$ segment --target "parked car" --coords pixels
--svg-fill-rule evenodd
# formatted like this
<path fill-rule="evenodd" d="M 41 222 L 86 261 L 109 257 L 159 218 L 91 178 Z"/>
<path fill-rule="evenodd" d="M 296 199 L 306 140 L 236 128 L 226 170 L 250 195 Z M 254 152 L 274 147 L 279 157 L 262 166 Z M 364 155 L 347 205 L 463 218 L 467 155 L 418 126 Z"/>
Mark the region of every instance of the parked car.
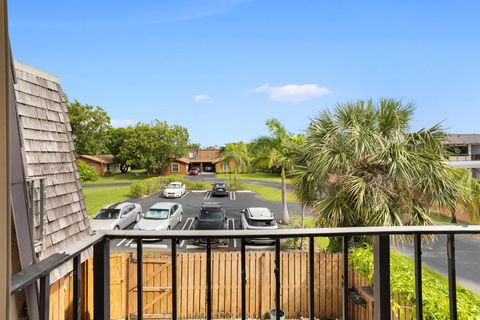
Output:
<path fill-rule="evenodd" d="M 169 230 L 175 228 L 175 226 L 183 221 L 183 207 L 181 204 L 170 202 L 158 202 L 153 205 L 138 222 L 134 228 L 136 230 L 145 230 L 152 231 Z"/>
<path fill-rule="evenodd" d="M 166 198 L 177 198 L 181 197 L 185 194 L 186 190 L 186 185 L 181 182 L 172 182 L 167 185 L 163 192 L 163 196 Z"/>
<path fill-rule="evenodd" d="M 213 172 L 214 170 L 214 166 L 210 165 L 205 165 L 204 167 L 204 171 L 207 172 Z"/>
<path fill-rule="evenodd" d="M 124 229 L 133 223 L 137 222 L 141 219 L 142 211 L 141 205 L 127 202 L 122 202 L 109 205 L 101 209 L 93 218 L 91 222 L 91 226 L 92 230 L 117 230 Z"/>
<path fill-rule="evenodd" d="M 197 175 L 199 174 L 199 170 L 196 168 L 192 168 L 188 171 L 188 175 Z"/>
<path fill-rule="evenodd" d="M 202 203 L 200 210 L 195 218 L 195 224 L 194 229 L 199 230 L 228 230 L 227 219 L 225 212 L 221 203 L 207 202 Z M 216 239 L 211 241 L 212 244 L 227 244 L 227 241 L 224 239 Z M 206 243 L 206 239 L 199 239 L 195 241 L 196 244 L 203 245 Z"/>
<path fill-rule="evenodd" d="M 212 189 L 211 194 L 213 196 L 227 196 L 229 195 L 228 186 L 226 183 L 222 183 L 218 182 L 212 185 Z"/>
<path fill-rule="evenodd" d="M 278 229 L 278 225 L 275 220 L 273 212 L 269 208 L 261 207 L 249 207 L 251 208 L 246 208 L 241 211 L 241 219 L 242 229 L 249 230 L 269 230 Z M 253 238 L 246 241 L 250 243 L 261 244 L 270 244 L 274 243 L 274 240 L 267 238 Z"/>

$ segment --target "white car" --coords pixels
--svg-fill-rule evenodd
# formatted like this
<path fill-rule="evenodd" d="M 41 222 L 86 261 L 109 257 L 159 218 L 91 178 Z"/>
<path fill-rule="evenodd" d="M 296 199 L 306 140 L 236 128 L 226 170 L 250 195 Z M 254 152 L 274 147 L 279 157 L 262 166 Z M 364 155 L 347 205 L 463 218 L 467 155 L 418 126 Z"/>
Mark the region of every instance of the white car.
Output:
<path fill-rule="evenodd" d="M 152 231 L 169 230 L 174 228 L 178 224 L 182 222 L 183 218 L 183 206 L 177 203 L 167 202 L 160 202 L 153 205 L 145 214 L 139 222 L 138 222 L 134 228 L 136 230 L 143 230 Z"/>
<path fill-rule="evenodd" d="M 125 202 L 121 203 L 117 203 L 109 205 L 103 208 L 95 215 L 91 221 L 91 226 L 92 230 L 117 230 L 124 229 L 130 225 L 140 220 L 142 213 L 142 209 L 141 205 L 133 203 Z"/>
<path fill-rule="evenodd" d="M 241 220 L 242 228 L 246 230 L 269 230 L 278 229 L 278 225 L 275 220 L 273 212 L 269 208 L 261 207 L 252 207 L 241 210 Z M 248 239 L 247 242 L 251 243 L 260 244 L 273 244 L 274 240 L 267 238 L 256 238 L 252 239 Z"/>
<path fill-rule="evenodd" d="M 163 192 L 163 196 L 166 198 L 179 198 L 181 197 L 185 194 L 186 190 L 186 185 L 180 182 L 172 182 L 167 185 Z"/>

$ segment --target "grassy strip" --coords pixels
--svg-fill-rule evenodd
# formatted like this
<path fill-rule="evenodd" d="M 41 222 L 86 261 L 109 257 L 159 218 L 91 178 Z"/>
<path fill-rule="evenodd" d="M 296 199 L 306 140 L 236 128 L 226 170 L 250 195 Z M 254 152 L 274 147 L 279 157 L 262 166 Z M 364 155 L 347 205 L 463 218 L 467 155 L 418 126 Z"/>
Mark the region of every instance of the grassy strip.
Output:
<path fill-rule="evenodd" d="M 123 201 L 129 198 L 130 186 L 118 186 L 116 187 L 103 187 L 87 188 L 83 188 L 83 193 L 84 195 L 86 208 L 89 215 L 93 215 L 106 205 L 117 202 Z"/>
<path fill-rule="evenodd" d="M 422 271 L 424 319 L 449 319 L 449 300 L 445 297 L 449 297 L 448 282 L 446 278 L 441 275 L 423 266 Z M 415 304 L 415 279 L 414 264 L 413 260 L 393 250 L 391 252 L 391 291 L 399 296 L 401 299 L 414 308 Z M 480 298 L 468 290 L 459 285 L 457 287 L 457 297 L 458 319 L 479 319 L 480 315 Z M 372 283 L 373 275 L 373 248 L 358 248 L 349 255 L 351 264 L 361 275 L 368 278 Z M 399 304 L 397 300 L 394 305 L 398 310 Z M 415 314 L 413 309 L 411 315 Z"/>
<path fill-rule="evenodd" d="M 263 181 L 276 182 L 280 183 L 281 179 L 279 174 L 258 172 L 260 173 L 248 173 L 250 174 L 245 173 L 237 174 L 237 179 L 240 180 L 254 180 Z M 233 172 L 232 174 L 226 173 L 220 173 L 216 175 L 220 179 L 233 179 Z M 292 182 L 287 177 L 287 183 L 288 183 Z"/>
<path fill-rule="evenodd" d="M 265 200 L 269 201 L 280 202 L 282 201 L 281 190 L 275 188 L 250 184 L 246 183 L 242 183 L 243 188 L 246 190 L 254 191 L 255 192 L 261 197 Z M 287 202 L 297 202 L 297 200 L 294 194 L 290 192 L 287 192 Z"/>

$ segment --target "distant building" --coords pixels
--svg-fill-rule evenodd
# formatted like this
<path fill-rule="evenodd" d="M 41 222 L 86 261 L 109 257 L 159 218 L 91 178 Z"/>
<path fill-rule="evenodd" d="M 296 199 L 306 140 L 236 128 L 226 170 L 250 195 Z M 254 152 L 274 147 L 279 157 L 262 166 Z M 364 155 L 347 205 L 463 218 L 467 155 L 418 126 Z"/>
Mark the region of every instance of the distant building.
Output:
<path fill-rule="evenodd" d="M 221 160 L 221 148 L 206 148 L 204 149 L 197 149 L 188 151 L 184 157 L 172 160 L 169 165 L 164 168 L 163 174 L 167 175 L 174 174 L 186 174 L 191 168 L 198 168 L 201 173 L 217 173 L 233 171 L 235 165 L 232 158 L 229 162 Z"/>
<path fill-rule="evenodd" d="M 451 134 L 447 136 L 446 148 L 450 153 L 448 160 L 448 164 L 454 167 L 464 168 L 468 169 L 472 172 L 472 176 L 476 178 L 480 178 L 480 134 Z"/>
<path fill-rule="evenodd" d="M 107 171 L 111 172 L 112 174 L 121 173 L 120 165 L 114 162 L 114 155 L 78 155 L 78 160 L 82 161 L 94 168 L 99 176 L 104 176 Z"/>

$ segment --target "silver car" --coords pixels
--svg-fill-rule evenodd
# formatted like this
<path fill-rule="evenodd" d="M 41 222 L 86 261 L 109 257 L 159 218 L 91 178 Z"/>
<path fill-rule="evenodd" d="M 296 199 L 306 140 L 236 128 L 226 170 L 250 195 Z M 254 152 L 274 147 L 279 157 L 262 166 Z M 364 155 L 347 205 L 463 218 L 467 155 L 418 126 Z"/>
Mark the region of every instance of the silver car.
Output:
<path fill-rule="evenodd" d="M 269 208 L 259 207 L 252 207 L 241 210 L 241 220 L 242 228 L 246 230 L 267 230 L 278 229 L 278 225 L 275 220 L 273 212 Z M 247 242 L 251 243 L 260 244 L 272 244 L 274 241 L 268 238 L 256 238 L 252 239 L 248 239 Z"/>
<path fill-rule="evenodd" d="M 169 202 L 160 202 L 155 204 L 147 211 L 143 217 L 137 224 L 134 228 L 136 230 L 147 230 L 152 231 L 169 230 L 174 228 L 178 224 L 182 222 L 183 218 L 183 206 L 177 203 Z"/>
<path fill-rule="evenodd" d="M 95 215 L 91 221 L 91 226 L 93 230 L 117 230 L 124 229 L 130 225 L 140 220 L 142 212 L 142 207 L 138 204 L 131 203 L 127 202 L 117 203 L 109 205 L 103 208 Z"/>

